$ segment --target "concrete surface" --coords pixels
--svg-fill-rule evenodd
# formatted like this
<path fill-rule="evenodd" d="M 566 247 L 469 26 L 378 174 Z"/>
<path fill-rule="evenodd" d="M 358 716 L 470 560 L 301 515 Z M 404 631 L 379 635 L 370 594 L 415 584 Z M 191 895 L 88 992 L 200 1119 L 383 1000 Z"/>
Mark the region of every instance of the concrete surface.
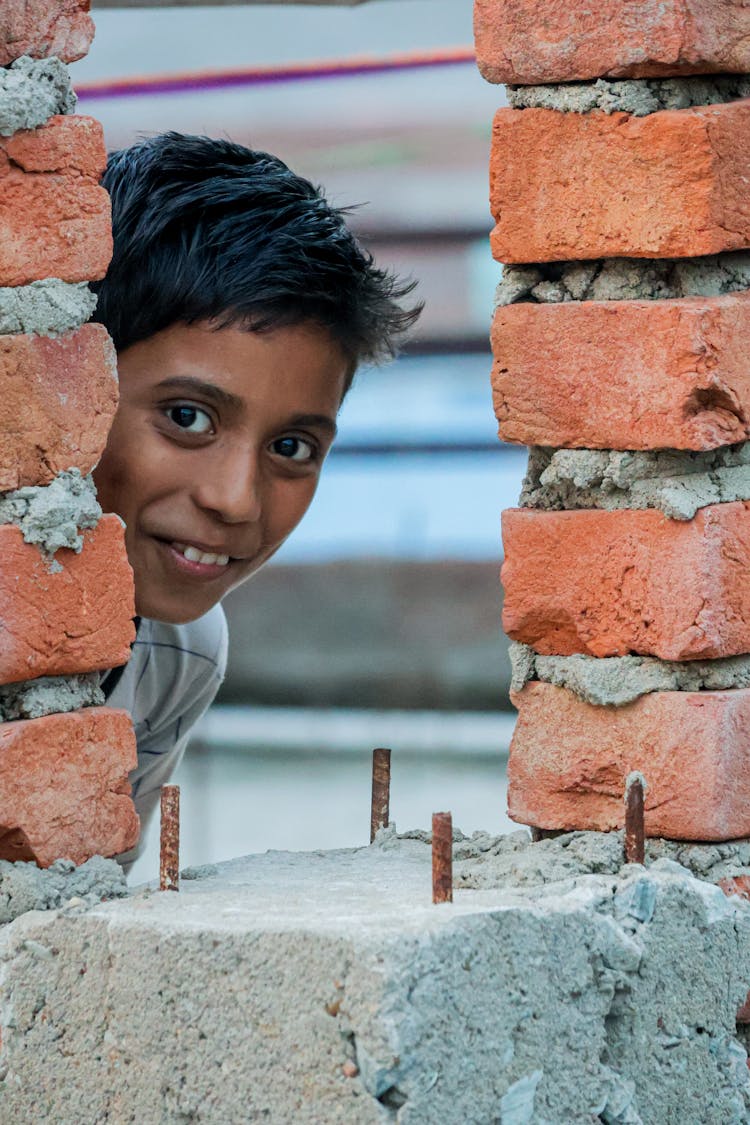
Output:
<path fill-rule="evenodd" d="M 599 110 L 606 113 L 623 112 L 638 116 L 645 116 L 661 110 L 678 110 L 692 107 L 723 103 L 746 97 L 750 94 L 750 77 L 743 75 L 702 75 L 682 78 L 610 80 L 601 78 L 591 82 L 577 82 L 526 86 L 512 85 L 507 88 L 508 104 L 513 108 L 545 108 L 566 112 L 584 113 Z"/>
<path fill-rule="evenodd" d="M 551 262 L 533 265 L 504 266 L 501 282 L 495 292 L 495 307 L 523 301 L 542 303 L 588 300 L 645 300 L 700 296 L 717 296 L 750 288 L 750 254 L 746 251 L 734 251 L 725 254 L 679 259 L 646 259 L 608 258 L 592 261 Z"/>
<path fill-rule="evenodd" d="M 37 128 L 42 125 L 53 115 L 75 113 L 77 102 L 66 65 L 59 58 L 33 59 L 28 56 L 21 56 L 7 67 L 0 69 L 0 136 L 11 136 L 16 130 Z"/>
<path fill-rule="evenodd" d="M 0 722 L 13 720 L 39 718 L 47 714 L 73 711 L 85 706 L 101 706 L 105 703 L 104 694 L 99 685 L 102 673 L 94 672 L 67 676 L 43 676 L 35 679 L 0 685 Z"/>
<path fill-rule="evenodd" d="M 656 508 L 672 519 L 691 520 L 700 508 L 713 504 L 750 499 L 750 443 L 744 442 L 704 452 L 693 452 L 678 450 L 630 451 L 558 449 L 538 446 L 530 447 L 527 473 L 522 486 L 519 506 L 547 510 L 564 510 L 595 508 L 607 510 Z"/>
<path fill-rule="evenodd" d="M 708 660 L 680 661 L 662 661 L 657 658 L 632 655 L 599 658 L 580 654 L 565 656 L 539 655 L 529 645 L 511 641 L 509 652 L 512 669 L 511 689 L 519 692 L 529 680 L 540 680 L 569 690 L 588 703 L 601 706 L 623 706 L 646 694 L 663 691 L 711 691 L 750 688 L 750 656 L 744 655 Z"/>
<path fill-rule="evenodd" d="M 67 548 L 79 553 L 84 545 L 81 531 L 95 528 L 102 514 L 92 476 L 82 476 L 80 470 L 74 468 L 60 473 L 46 486 L 26 486 L 10 492 L 0 493 L 0 524 L 14 524 L 21 530 L 25 542 L 38 545 L 45 554 L 52 556 L 58 549 Z"/>
<path fill-rule="evenodd" d="M 0 1100 L 8 1121 L 183 1123 L 374 1123 L 490 1125 L 697 1122 L 721 1125 L 748 1121 L 750 1090 L 745 1050 L 736 1037 L 735 1015 L 750 986 L 750 908 L 667 860 L 529 889 L 510 879 L 496 889 L 457 890 L 454 905 L 430 904 L 430 849 L 419 839 L 399 840 L 388 830 L 371 849 L 313 854 L 271 853 L 230 862 L 183 883 L 181 893 L 141 893 L 125 901 L 22 916 L 0 931 Z M 481 853 L 466 861 L 482 867 Z"/>
<path fill-rule="evenodd" d="M 85 282 L 69 283 L 57 278 L 48 278 L 17 287 L 0 287 L 0 332 L 4 334 L 19 333 L 56 337 L 76 329 L 88 321 L 96 306 L 97 298 Z"/>
<path fill-rule="evenodd" d="M 92 906 L 106 899 L 125 896 L 127 892 L 126 878 L 120 866 L 115 860 L 96 855 L 77 867 L 71 860 L 59 859 L 45 869 L 40 868 L 33 862 L 11 862 L 0 859 L 0 923 L 7 923 L 29 911 L 38 911 L 64 909 L 72 910 L 85 905 Z"/>

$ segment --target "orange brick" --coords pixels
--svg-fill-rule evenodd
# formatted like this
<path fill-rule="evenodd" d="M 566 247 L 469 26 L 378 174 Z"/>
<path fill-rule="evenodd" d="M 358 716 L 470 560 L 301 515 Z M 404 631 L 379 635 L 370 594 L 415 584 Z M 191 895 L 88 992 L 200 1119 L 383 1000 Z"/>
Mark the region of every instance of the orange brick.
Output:
<path fill-rule="evenodd" d="M 112 251 L 110 203 L 108 193 L 98 184 L 107 159 L 101 125 L 90 117 L 56 116 L 38 130 L 18 132 L 9 138 L 0 138 L 0 227 L 4 236 L 0 240 L 0 286 L 14 286 L 49 277 L 57 277 L 70 282 L 99 279 L 105 275 Z"/>
<path fill-rule="evenodd" d="M 546 829 L 612 830 L 624 826 L 624 779 L 635 769 L 646 777 L 645 824 L 647 835 L 690 840 L 727 840 L 750 835 L 750 690 L 651 693 L 622 708 L 600 707 L 585 703 L 568 690 L 533 681 L 511 697 L 519 712 L 509 758 L 509 812 L 512 819 Z"/>
<path fill-rule="evenodd" d="M 114 856 L 130 849 L 138 839 L 139 821 L 130 796 L 128 772 L 136 767 L 136 741 L 128 712 L 102 707 L 0 725 L 0 859 L 30 861 L 46 867 L 59 858 L 68 858 L 79 864 L 96 854 Z"/>
<path fill-rule="evenodd" d="M 750 70 L 750 9 L 742 3 L 718 3 L 714 0 L 597 0 L 597 4 L 583 4 L 570 0 L 548 0 L 542 5 L 536 0 L 475 0 L 475 35 L 479 70 L 489 82 L 526 84 L 563 82 L 601 77 L 645 77 L 717 72 L 742 72 Z"/>
<path fill-rule="evenodd" d="M 60 471 L 76 466 L 85 474 L 97 463 L 103 451 L 118 400 L 116 358 L 113 345 L 104 326 L 88 323 L 78 330 L 56 339 L 26 335 L 0 335 L 0 431 L 4 434 L 0 449 L 0 491 L 49 482 Z"/>
<path fill-rule="evenodd" d="M 750 246 L 750 210 L 747 187 L 750 176 L 750 99 L 721 105 L 655 113 L 641 118 L 619 113 L 566 113 L 545 109 L 501 109 L 495 116 L 490 176 L 491 208 L 497 222 L 491 238 L 494 257 L 508 263 L 595 258 L 608 256 L 675 257 L 710 254 Z"/>
<path fill-rule="evenodd" d="M 730 876 L 718 880 L 718 886 L 723 890 L 726 895 L 736 895 L 750 902 L 750 875 L 742 874 L 744 875 Z"/>
<path fill-rule="evenodd" d="M 513 640 L 525 642 L 542 654 L 587 654 L 599 657 L 636 653 L 674 660 L 720 657 L 750 652 L 750 501 L 714 505 L 701 509 L 691 521 L 668 520 L 659 510 L 618 510 L 543 511 L 512 509 L 503 512 L 503 534 L 506 556 L 502 571 L 505 594 L 502 625 Z"/>
<path fill-rule="evenodd" d="M 0 66 L 5 66 L 22 55 L 42 58 L 54 55 L 66 62 L 72 62 L 86 54 L 94 36 L 94 24 L 89 14 L 90 0 L 2 0 L 0 7 Z"/>
<path fill-rule="evenodd" d="M 124 528 L 118 516 L 104 516 L 94 530 L 84 533 L 84 546 L 80 555 L 68 549 L 57 551 L 53 565 L 46 561 L 36 546 L 24 543 L 20 530 L 11 525 L 0 526 L 0 683 L 10 683 L 45 675 L 64 675 L 108 668 L 127 662 L 134 637 L 134 594 L 132 574 L 124 549 Z"/>
<path fill-rule="evenodd" d="M 706 450 L 750 438 L 750 293 L 710 298 L 689 298 L 647 301 L 598 301 L 551 304 L 522 303 L 498 308 L 493 321 L 493 395 L 500 436 L 507 441 L 552 446 L 630 450 L 666 448 Z"/>

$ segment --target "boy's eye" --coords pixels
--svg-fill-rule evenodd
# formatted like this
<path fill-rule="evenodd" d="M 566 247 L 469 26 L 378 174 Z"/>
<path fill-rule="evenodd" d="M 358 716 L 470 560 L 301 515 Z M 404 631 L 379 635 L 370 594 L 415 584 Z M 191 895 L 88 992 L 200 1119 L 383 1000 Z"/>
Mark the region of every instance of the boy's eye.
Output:
<path fill-rule="evenodd" d="M 311 443 L 299 437 L 288 436 L 276 440 L 271 444 L 273 452 L 283 457 L 299 463 L 309 462 L 315 458 L 315 450 Z"/>
<path fill-rule="evenodd" d="M 213 431 L 213 421 L 206 412 L 194 406 L 186 405 L 177 405 L 167 409 L 167 415 L 173 423 L 186 432 L 194 434 L 206 434 Z"/>

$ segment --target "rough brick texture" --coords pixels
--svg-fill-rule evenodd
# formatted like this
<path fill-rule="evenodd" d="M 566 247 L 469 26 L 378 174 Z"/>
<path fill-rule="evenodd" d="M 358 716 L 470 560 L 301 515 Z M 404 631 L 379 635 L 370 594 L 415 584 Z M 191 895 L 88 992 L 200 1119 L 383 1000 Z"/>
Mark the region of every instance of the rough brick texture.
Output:
<path fill-rule="evenodd" d="M 544 109 L 499 109 L 494 121 L 490 179 L 492 211 L 497 223 L 491 238 L 494 257 L 509 263 L 623 256 L 640 257 L 676 257 L 708 254 L 750 246 L 750 99 L 722 105 L 656 113 L 639 119 L 626 114 L 566 113 Z"/>
<path fill-rule="evenodd" d="M 622 708 L 598 707 L 581 701 L 571 692 L 545 683 L 532 682 L 511 698 L 519 713 L 509 757 L 509 814 L 517 821 L 548 829 L 579 829 L 607 831 L 624 826 L 624 785 L 629 771 L 640 770 L 646 778 L 645 825 L 647 834 L 675 839 L 726 840 L 750 835 L 750 690 L 706 692 L 664 692 L 647 695 Z"/>
<path fill-rule="evenodd" d="M 14 682 L 44 675 L 62 675 L 108 668 L 127 662 L 134 637 L 134 595 L 132 573 L 125 554 L 123 526 L 118 516 L 108 515 L 99 522 L 97 528 L 84 534 L 84 547 L 79 555 L 68 549 L 58 551 L 51 565 L 35 546 L 24 543 L 20 530 L 12 525 L 0 526 L 0 683 Z"/>
<path fill-rule="evenodd" d="M 668 520 L 660 511 L 544 511 L 513 509 L 503 512 L 503 534 L 506 559 L 501 573 L 505 589 L 503 625 L 511 639 L 526 642 L 545 655 L 583 653 L 599 657 L 637 653 L 673 660 L 719 657 L 750 652 L 750 502 L 734 502 L 702 508 L 690 522 Z"/>
<path fill-rule="evenodd" d="M 94 24 L 89 14 L 90 0 L 2 0 L 0 7 L 0 66 L 5 66 L 22 55 L 42 58 L 54 55 L 66 62 L 71 62 L 82 57 L 88 50 L 94 35 Z"/>
<path fill-rule="evenodd" d="M 136 742 L 128 712 L 103 707 L 0 725 L 0 859 L 33 861 L 45 868 L 59 858 L 68 858 L 79 864 L 96 854 L 111 856 L 127 851 L 138 841 L 139 823 L 130 795 L 128 772 L 136 767 Z"/>
<path fill-rule="evenodd" d="M 49 482 L 59 471 L 75 467 L 87 474 L 100 459 L 117 405 L 117 376 L 115 351 L 105 328 L 97 324 L 89 324 L 76 331 L 56 339 L 24 335 L 0 335 L 0 431 L 3 435 L 0 451 L 0 491 Z"/>
<path fill-rule="evenodd" d="M 80 116 L 56 116 L 39 129 L 21 131 L 8 138 L 0 138 L 0 285 L 17 286 L 48 277 L 56 277 L 69 282 L 99 279 L 105 275 L 112 251 L 110 196 L 98 183 L 107 160 L 101 125 L 91 118 Z"/>
<path fill-rule="evenodd" d="M 647 301 L 575 302 L 555 304 L 522 303 L 498 308 L 493 321 L 493 394 L 500 436 L 507 441 L 552 446 L 630 450 L 666 448 L 705 450 L 750 438 L 750 293 L 718 297 Z"/>
<path fill-rule="evenodd" d="M 750 902 L 750 876 L 743 874 L 735 876 L 728 876 L 718 880 L 718 886 L 728 895 L 736 895 Z"/>
<path fill-rule="evenodd" d="M 563 82 L 607 76 L 634 77 L 678 75 L 693 73 L 750 71 L 750 8 L 740 0 L 606 0 L 583 4 L 569 0 L 475 0 L 475 33 L 478 67 L 489 82 L 526 84 Z"/>

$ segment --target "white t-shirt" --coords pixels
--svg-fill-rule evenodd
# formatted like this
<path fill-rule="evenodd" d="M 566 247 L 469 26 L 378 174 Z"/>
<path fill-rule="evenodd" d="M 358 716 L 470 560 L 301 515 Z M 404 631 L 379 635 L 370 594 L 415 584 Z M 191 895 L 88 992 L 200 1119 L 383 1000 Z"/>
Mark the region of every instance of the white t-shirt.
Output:
<path fill-rule="evenodd" d="M 138 765 L 130 775 L 133 800 L 141 822 L 141 838 L 135 848 L 117 858 L 129 866 L 138 856 L 143 846 L 147 826 L 159 802 L 161 785 L 168 782 L 182 758 L 192 728 L 213 700 L 224 677 L 227 658 L 227 626 L 223 610 L 219 604 L 202 617 L 186 625 L 172 625 L 145 618 L 140 620 L 130 659 L 120 674 L 116 668 L 102 680 L 107 706 L 126 709 L 132 717 L 137 743 Z"/>

